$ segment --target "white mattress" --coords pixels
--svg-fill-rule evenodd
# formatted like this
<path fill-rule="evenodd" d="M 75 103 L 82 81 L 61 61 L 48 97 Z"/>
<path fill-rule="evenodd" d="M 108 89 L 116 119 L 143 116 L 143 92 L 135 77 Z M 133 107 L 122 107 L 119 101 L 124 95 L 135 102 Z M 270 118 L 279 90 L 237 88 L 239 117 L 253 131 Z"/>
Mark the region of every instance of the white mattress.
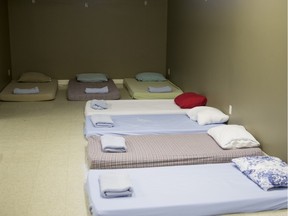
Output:
<path fill-rule="evenodd" d="M 186 109 L 181 109 L 180 107 L 176 105 L 173 99 L 162 99 L 156 100 L 157 99 L 153 100 L 106 100 L 106 101 L 108 105 L 108 109 L 102 110 L 96 110 L 90 107 L 91 100 L 87 101 L 85 107 L 85 116 L 88 116 L 96 114 L 120 115 L 125 115 L 148 114 L 175 114 L 186 113 Z"/>
<path fill-rule="evenodd" d="M 88 196 L 90 209 L 93 216 L 172 216 L 178 215 L 180 216 L 217 215 L 275 210 L 283 209 L 287 208 L 287 188 L 269 191 L 268 192 L 261 189 L 238 170 L 231 163 L 221 164 L 197 165 L 186 166 L 128 169 L 100 170 L 89 170 L 86 185 L 86 191 Z M 107 173 L 127 173 L 130 177 L 134 191 L 133 197 L 126 197 L 110 199 L 100 197 L 98 179 L 100 174 Z"/>

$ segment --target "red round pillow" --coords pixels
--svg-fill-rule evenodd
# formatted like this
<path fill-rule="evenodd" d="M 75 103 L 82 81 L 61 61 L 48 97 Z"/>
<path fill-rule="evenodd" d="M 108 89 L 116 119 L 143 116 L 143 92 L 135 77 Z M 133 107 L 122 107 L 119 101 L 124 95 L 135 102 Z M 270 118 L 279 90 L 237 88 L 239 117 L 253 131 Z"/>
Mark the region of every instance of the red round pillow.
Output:
<path fill-rule="evenodd" d="M 192 108 L 198 106 L 205 106 L 207 102 L 207 98 L 204 96 L 196 93 L 190 92 L 184 92 L 186 93 L 182 93 L 182 94 L 175 97 L 174 101 L 179 107 L 184 108 Z"/>

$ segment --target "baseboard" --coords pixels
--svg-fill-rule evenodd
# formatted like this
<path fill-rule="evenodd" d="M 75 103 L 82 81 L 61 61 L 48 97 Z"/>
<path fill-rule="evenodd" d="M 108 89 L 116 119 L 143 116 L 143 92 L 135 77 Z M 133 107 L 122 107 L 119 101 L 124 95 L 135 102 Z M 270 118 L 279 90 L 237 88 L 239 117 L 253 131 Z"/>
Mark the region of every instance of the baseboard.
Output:
<path fill-rule="evenodd" d="M 113 79 L 114 83 L 117 84 L 123 84 L 123 79 Z"/>
<path fill-rule="evenodd" d="M 69 80 L 58 80 L 58 86 L 64 86 L 68 85 Z"/>

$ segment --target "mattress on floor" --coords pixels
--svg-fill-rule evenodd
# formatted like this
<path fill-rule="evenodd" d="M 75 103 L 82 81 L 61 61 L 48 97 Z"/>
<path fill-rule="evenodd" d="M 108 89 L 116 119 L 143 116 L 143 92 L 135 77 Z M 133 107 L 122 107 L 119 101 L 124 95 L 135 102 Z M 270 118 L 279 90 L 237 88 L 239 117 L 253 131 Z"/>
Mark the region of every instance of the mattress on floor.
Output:
<path fill-rule="evenodd" d="M 101 141 L 99 136 L 93 136 L 88 138 L 88 145 L 87 149 L 88 165 L 90 169 L 101 169 L 124 168 L 135 168 L 148 167 L 167 166 L 214 163 L 222 163 L 231 162 L 231 159 L 244 156 L 259 156 L 264 154 L 260 148 L 249 148 L 225 150 L 220 147 L 208 134 L 166 134 L 164 135 L 150 135 L 128 136 L 124 136 L 127 148 L 127 152 L 123 153 L 109 153 L 101 151 Z"/>
<path fill-rule="evenodd" d="M 95 135 L 113 134 L 124 135 L 136 135 L 153 134 L 190 133 L 205 133 L 211 128 L 223 124 L 218 124 L 200 125 L 195 121 L 191 120 L 186 114 L 153 114 L 148 115 L 112 115 L 110 116 L 114 124 L 114 127 L 106 128 L 108 127 L 94 127 L 91 121 L 91 116 L 86 116 L 85 118 L 84 135 L 87 137 Z"/>
<path fill-rule="evenodd" d="M 56 80 L 52 80 L 51 82 L 31 83 L 25 83 L 17 82 L 16 80 L 12 80 L 2 91 L 0 94 L 0 100 L 5 101 L 13 101 L 17 102 L 17 101 L 21 102 L 28 101 L 44 101 L 51 100 L 55 99 L 58 88 L 58 81 Z M 33 87 L 38 87 L 39 89 L 39 93 L 35 94 L 13 94 L 13 90 L 16 88 L 25 89 L 35 88 Z"/>
<path fill-rule="evenodd" d="M 68 100 L 77 101 L 89 100 L 96 99 L 113 100 L 120 99 L 121 95 L 120 96 L 120 91 L 112 79 L 108 79 L 108 81 L 106 82 L 80 82 L 76 80 L 76 78 L 72 79 L 70 79 L 68 84 L 67 95 Z M 102 88 L 107 86 L 108 88 L 108 93 L 85 93 L 85 89 L 88 88 Z"/>
<path fill-rule="evenodd" d="M 170 81 L 168 80 L 156 82 L 148 82 L 138 81 L 134 78 L 126 78 L 123 80 L 123 84 L 127 89 L 131 97 L 135 99 L 173 99 L 177 96 L 183 93 L 183 91 L 178 87 Z M 172 92 L 158 93 L 151 93 L 147 91 L 148 87 L 157 87 L 155 88 L 162 87 L 166 87 L 164 86 L 169 86 L 172 88 Z"/>
<path fill-rule="evenodd" d="M 245 213 L 274 210 L 287 209 L 287 188 L 265 191 L 239 171 L 232 163 L 193 165 L 146 168 L 124 169 L 89 170 L 86 185 L 86 191 L 88 196 L 90 211 L 93 216 L 172 216 L 178 215 L 185 216 L 221 215 L 236 213 Z M 113 199 L 102 198 L 99 191 L 99 185 L 98 180 L 100 175 L 108 173 L 119 174 L 128 174 L 134 191 L 132 197 L 113 198 Z"/>
<path fill-rule="evenodd" d="M 96 110 L 92 108 L 91 107 L 91 100 L 87 101 L 85 107 L 85 116 L 88 116 L 96 114 L 119 115 L 126 115 L 149 114 L 178 114 L 180 113 L 185 114 L 187 110 L 186 109 L 182 109 L 177 105 L 175 103 L 173 99 L 152 99 L 154 100 L 149 99 L 145 100 L 106 100 L 105 102 L 107 103 L 108 107 L 107 109 L 100 110 Z"/>

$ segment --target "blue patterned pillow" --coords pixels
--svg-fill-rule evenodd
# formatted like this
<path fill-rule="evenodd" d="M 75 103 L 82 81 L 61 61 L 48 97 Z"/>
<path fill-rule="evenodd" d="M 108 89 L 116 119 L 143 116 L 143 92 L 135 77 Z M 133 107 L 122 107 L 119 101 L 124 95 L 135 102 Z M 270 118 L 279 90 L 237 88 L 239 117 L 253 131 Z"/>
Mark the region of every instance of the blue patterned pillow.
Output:
<path fill-rule="evenodd" d="M 237 167 L 240 171 L 257 184 L 264 190 L 266 191 L 273 188 L 287 187 L 288 183 L 287 178 L 288 180 L 288 168 L 287 164 L 280 159 L 275 157 L 267 156 L 256 156 L 254 157 L 244 157 L 232 159 L 232 161 Z"/>

